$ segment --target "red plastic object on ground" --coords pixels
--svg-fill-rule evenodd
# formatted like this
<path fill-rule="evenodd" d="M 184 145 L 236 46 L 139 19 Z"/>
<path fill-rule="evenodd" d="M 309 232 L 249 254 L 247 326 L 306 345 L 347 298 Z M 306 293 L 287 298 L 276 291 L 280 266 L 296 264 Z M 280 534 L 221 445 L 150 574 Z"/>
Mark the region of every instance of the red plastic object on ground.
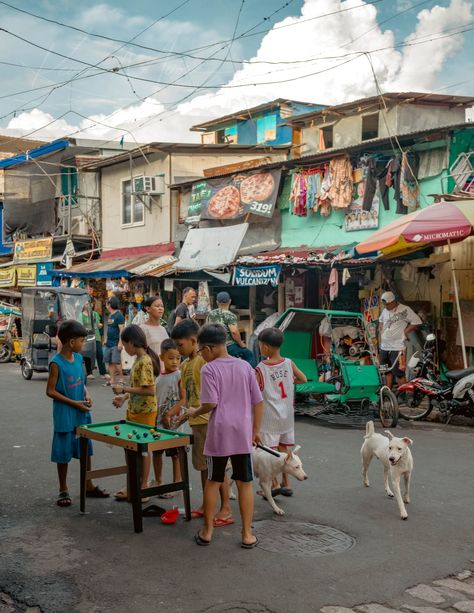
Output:
<path fill-rule="evenodd" d="M 175 524 L 179 517 L 179 510 L 175 508 L 166 511 L 161 517 L 161 518 L 162 523 L 171 524 Z"/>

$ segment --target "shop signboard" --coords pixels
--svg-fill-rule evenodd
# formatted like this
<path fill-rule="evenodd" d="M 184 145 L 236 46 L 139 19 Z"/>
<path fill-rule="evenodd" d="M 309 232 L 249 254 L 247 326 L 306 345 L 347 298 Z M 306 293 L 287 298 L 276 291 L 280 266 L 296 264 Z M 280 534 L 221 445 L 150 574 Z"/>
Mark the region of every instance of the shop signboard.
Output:
<path fill-rule="evenodd" d="M 22 263 L 38 261 L 46 261 L 51 259 L 52 255 L 53 238 L 46 238 L 44 239 L 40 239 L 24 241 L 19 241 L 15 242 L 14 251 L 14 263 Z"/>
<path fill-rule="evenodd" d="M 0 269 L 0 287 L 12 287 L 16 286 L 16 269 L 13 265 L 2 269 Z"/>
<path fill-rule="evenodd" d="M 46 262 L 37 264 L 36 265 L 36 285 L 41 286 L 51 286 L 53 278 L 53 262 Z"/>
<path fill-rule="evenodd" d="M 259 171 L 240 173 L 227 177 L 202 180 L 193 184 L 186 222 L 190 224 L 197 223 L 200 219 L 213 220 L 227 220 L 236 219 L 251 214 L 267 218 L 272 218 L 278 194 L 281 176 L 281 169 L 267 171 Z"/>
<path fill-rule="evenodd" d="M 270 284 L 275 287 L 278 285 L 278 281 L 281 270 L 281 265 L 277 264 L 251 268 L 249 267 L 235 267 L 234 272 L 234 284 L 238 286 L 251 286 L 268 285 Z"/>
<path fill-rule="evenodd" d="M 16 266 L 17 282 L 17 287 L 24 287 L 35 286 L 36 282 L 36 265 L 29 265 L 25 266 Z"/>

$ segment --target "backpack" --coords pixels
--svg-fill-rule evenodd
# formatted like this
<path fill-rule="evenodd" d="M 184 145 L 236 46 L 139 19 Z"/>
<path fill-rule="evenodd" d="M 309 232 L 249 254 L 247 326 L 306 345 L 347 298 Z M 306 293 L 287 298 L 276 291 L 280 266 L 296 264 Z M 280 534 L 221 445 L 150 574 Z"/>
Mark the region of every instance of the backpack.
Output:
<path fill-rule="evenodd" d="M 170 313 L 167 322 L 166 326 L 166 330 L 169 336 L 171 337 L 171 333 L 174 327 L 176 318 L 176 309 L 173 309 Z"/>

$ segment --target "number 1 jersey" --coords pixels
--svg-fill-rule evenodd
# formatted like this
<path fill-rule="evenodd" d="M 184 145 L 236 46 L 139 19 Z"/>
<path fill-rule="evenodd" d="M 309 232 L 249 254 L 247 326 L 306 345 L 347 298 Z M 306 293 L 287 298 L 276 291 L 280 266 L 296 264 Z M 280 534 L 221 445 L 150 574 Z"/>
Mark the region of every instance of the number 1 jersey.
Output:
<path fill-rule="evenodd" d="M 292 430 L 294 426 L 294 377 L 291 360 L 287 358 L 283 358 L 280 362 L 273 364 L 266 362 L 261 362 L 256 369 L 258 383 L 263 394 L 264 410 L 261 428 L 261 432 L 272 434 L 284 434 Z"/>

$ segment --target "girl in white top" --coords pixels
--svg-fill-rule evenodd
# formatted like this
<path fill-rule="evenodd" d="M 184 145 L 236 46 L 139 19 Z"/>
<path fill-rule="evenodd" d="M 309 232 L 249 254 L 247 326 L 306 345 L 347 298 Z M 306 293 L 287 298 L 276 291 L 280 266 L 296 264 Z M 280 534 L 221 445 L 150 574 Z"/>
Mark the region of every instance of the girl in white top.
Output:
<path fill-rule="evenodd" d="M 278 328 L 267 328 L 261 332 L 258 338 L 260 352 L 266 359 L 259 364 L 256 369 L 257 379 L 263 395 L 264 410 L 261 428 L 261 439 L 266 446 L 277 449 L 282 452 L 290 453 L 295 443 L 294 426 L 294 383 L 305 383 L 307 379 L 303 372 L 289 359 L 281 356 L 280 349 L 284 339 L 283 333 Z M 274 483 L 275 492 L 291 497 L 293 492 L 289 486 L 288 475 L 282 475 L 281 487 L 278 487 L 278 482 Z"/>
<path fill-rule="evenodd" d="M 165 328 L 161 323 L 162 317 L 164 313 L 164 307 L 162 299 L 158 296 L 153 296 L 146 298 L 143 302 L 143 308 L 148 317 L 147 321 L 139 325 L 145 333 L 147 340 L 148 346 L 159 356 L 161 352 L 161 344 L 165 339 L 169 338 L 168 334 Z"/>

